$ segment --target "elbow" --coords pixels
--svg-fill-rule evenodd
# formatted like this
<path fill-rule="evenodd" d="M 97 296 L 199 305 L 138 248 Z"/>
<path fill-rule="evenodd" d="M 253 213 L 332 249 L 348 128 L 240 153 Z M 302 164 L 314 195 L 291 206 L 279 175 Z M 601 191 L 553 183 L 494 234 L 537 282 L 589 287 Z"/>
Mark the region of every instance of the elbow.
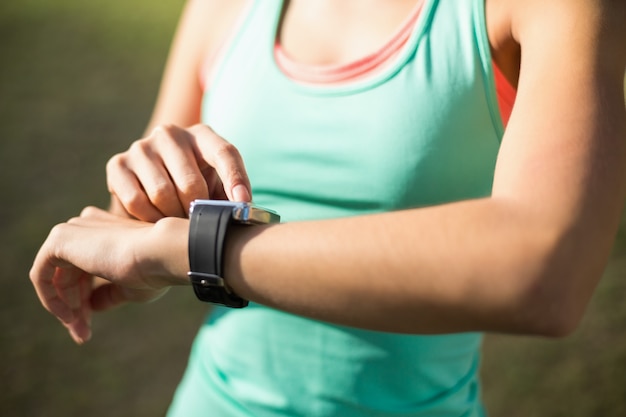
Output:
<path fill-rule="evenodd" d="M 524 334 L 558 339 L 567 337 L 574 333 L 579 327 L 595 288 L 602 275 L 606 261 L 596 257 L 591 258 L 571 249 L 571 247 L 559 246 L 543 253 L 548 253 L 539 264 L 535 264 L 534 272 L 522 277 L 517 276 L 519 285 L 512 303 L 513 309 L 509 310 L 515 326 Z"/>
<path fill-rule="evenodd" d="M 581 320 L 571 319 L 573 318 L 568 318 L 554 324 L 538 335 L 550 338 L 559 339 L 565 338 L 573 334 L 578 328 Z"/>
<path fill-rule="evenodd" d="M 602 274 L 581 276 L 578 272 L 556 276 L 554 275 L 537 278 L 527 290 L 522 292 L 516 307 L 511 313 L 516 326 L 525 334 L 558 339 L 568 337 L 576 331 L 581 323 L 597 282 Z"/>
<path fill-rule="evenodd" d="M 530 335 L 556 339 L 566 338 L 575 332 L 579 326 L 583 316 L 577 312 L 573 312 L 564 305 L 567 303 L 555 300 L 550 303 L 545 302 L 540 305 L 536 302 L 524 309 L 531 312 L 522 324 L 523 328 L 523 333 Z"/>
<path fill-rule="evenodd" d="M 504 322 L 502 327 L 506 332 L 554 338 L 564 338 L 573 334 L 579 327 L 591 298 L 608 262 L 613 244 L 614 229 L 604 224 L 599 225 L 586 219 L 567 217 L 562 218 L 552 217 L 547 218 L 532 216 L 515 222 L 512 227 L 515 244 L 512 250 L 502 251 L 490 266 L 497 268 L 498 276 L 505 277 L 486 291 L 497 290 L 496 296 L 501 296 L 496 312 Z"/>
<path fill-rule="evenodd" d="M 496 330 L 507 333 L 531 336 L 535 336 L 558 339 L 567 337 L 576 331 L 582 319 L 583 314 L 579 305 L 565 294 L 556 293 L 548 289 L 544 282 L 538 280 L 538 284 L 514 294 L 496 315 L 500 324 Z"/>

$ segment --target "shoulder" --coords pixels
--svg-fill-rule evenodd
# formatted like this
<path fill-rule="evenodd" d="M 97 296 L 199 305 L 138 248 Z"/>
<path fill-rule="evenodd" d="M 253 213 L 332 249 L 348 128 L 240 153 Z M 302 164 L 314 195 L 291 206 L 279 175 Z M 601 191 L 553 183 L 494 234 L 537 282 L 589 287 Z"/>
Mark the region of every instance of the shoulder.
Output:
<path fill-rule="evenodd" d="M 219 0 L 189 0 L 186 5 L 180 26 L 189 26 L 195 28 L 197 35 L 201 33 L 205 48 L 208 53 L 218 48 L 223 40 L 230 32 L 235 24 L 252 0 L 231 0 L 227 1 Z"/>
<path fill-rule="evenodd" d="M 509 4 L 511 16 L 511 34 L 521 45 L 528 44 L 543 43 L 544 47 L 558 51 L 558 48 L 587 50 L 597 57 L 603 55 L 602 52 L 614 52 L 613 60 L 615 64 L 623 66 L 626 61 L 626 3 L 622 0 L 526 0 L 522 2 L 503 0 Z"/>
<path fill-rule="evenodd" d="M 156 104 L 148 129 L 150 132 L 154 126 L 165 123 L 186 126 L 198 123 L 203 90 L 201 83 L 202 75 L 207 57 L 213 56 L 231 32 L 240 15 L 245 9 L 250 0 L 188 0 L 185 4 L 170 50 Z"/>
<path fill-rule="evenodd" d="M 556 58 L 565 57 L 571 54 L 579 54 L 578 62 L 588 59 L 598 64 L 612 66 L 614 70 L 623 74 L 626 63 L 626 2 L 622 0 L 526 0 L 521 2 L 516 0 L 485 0 L 489 37 L 495 61 L 515 84 L 518 78 L 523 54 L 527 57 L 537 52 L 548 53 Z"/>

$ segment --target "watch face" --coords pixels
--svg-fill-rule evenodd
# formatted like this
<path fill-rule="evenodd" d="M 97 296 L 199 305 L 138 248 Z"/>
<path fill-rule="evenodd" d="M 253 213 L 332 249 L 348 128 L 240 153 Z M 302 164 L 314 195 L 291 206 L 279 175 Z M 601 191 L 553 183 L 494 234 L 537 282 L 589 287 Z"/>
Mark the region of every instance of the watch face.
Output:
<path fill-rule="evenodd" d="M 201 205 L 206 206 L 228 207 L 232 208 L 232 218 L 238 222 L 248 224 L 261 224 L 276 223 L 280 222 L 280 216 L 276 212 L 256 205 L 252 203 L 238 202 L 234 202 L 226 200 L 202 200 L 194 200 L 190 205 L 190 214 L 193 213 L 194 207 Z"/>

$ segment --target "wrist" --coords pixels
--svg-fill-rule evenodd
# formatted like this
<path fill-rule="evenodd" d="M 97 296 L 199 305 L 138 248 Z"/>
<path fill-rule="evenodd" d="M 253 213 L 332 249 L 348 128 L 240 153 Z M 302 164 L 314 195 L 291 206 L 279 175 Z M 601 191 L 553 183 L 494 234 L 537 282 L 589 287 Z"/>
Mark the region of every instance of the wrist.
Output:
<path fill-rule="evenodd" d="M 279 215 L 271 210 L 265 209 L 250 203 L 216 201 L 212 200 L 196 200 L 191 204 L 188 251 L 190 271 L 188 275 L 192 283 L 195 294 L 202 301 L 223 305 L 234 308 L 242 308 L 248 306 L 248 300 L 237 293 L 231 285 L 225 259 L 228 244 L 236 240 L 237 230 L 244 228 L 256 228 L 260 225 L 279 221 Z"/>
<path fill-rule="evenodd" d="M 189 280 L 187 276 L 189 265 L 187 253 L 188 249 L 188 238 L 189 220 L 175 217 L 166 217 L 157 221 L 152 228 L 147 240 L 147 245 L 149 249 L 146 256 L 146 275 L 152 277 L 157 285 L 164 287 L 179 285 L 189 285 Z"/>
<path fill-rule="evenodd" d="M 231 288 L 243 297 L 249 299 L 250 292 L 246 282 L 245 265 L 246 261 L 251 255 L 250 251 L 245 249 L 251 240 L 269 226 L 258 226 L 250 227 L 243 225 L 238 225 L 232 227 L 226 240 L 223 259 L 224 265 L 224 274 Z"/>

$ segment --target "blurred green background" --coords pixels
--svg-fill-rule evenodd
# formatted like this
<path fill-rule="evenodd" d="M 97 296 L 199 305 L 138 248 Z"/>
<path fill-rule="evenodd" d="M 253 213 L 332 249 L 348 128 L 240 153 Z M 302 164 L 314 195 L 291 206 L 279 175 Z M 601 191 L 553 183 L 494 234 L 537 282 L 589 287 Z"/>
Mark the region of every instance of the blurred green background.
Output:
<path fill-rule="evenodd" d="M 185 289 L 174 289 L 164 298 L 151 304 L 128 306 L 94 318 L 94 340 L 82 347 L 75 346 L 62 327 L 39 305 L 28 278 L 28 270 L 36 251 L 53 225 L 77 214 L 84 205 L 107 205 L 104 166 L 110 155 L 123 150 L 142 134 L 153 104 L 172 33 L 183 4 L 183 0 L 114 2 L 101 0 L 22 0 L 0 2 L 0 259 L 1 271 L 0 416 L 162 416 L 185 366 L 189 346 L 206 309 Z M 572 337 L 557 341 L 523 337 L 487 336 L 483 372 L 485 401 L 492 416 L 604 416 L 626 417 L 626 250 L 626 234 L 619 234 L 612 261 L 579 330 Z"/>

